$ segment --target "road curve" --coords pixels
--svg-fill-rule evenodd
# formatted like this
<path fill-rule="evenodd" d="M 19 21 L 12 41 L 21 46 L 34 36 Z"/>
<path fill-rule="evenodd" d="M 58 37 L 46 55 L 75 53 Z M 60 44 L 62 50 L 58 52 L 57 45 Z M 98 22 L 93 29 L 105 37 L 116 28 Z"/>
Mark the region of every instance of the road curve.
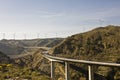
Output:
<path fill-rule="evenodd" d="M 91 65 L 96 65 L 107 66 L 120 67 L 120 64 L 116 63 L 112 63 L 104 62 L 98 62 L 94 61 L 80 60 L 74 59 L 64 58 L 52 56 L 48 54 L 43 54 L 43 58 L 44 57 L 48 59 L 53 59 L 53 61 L 61 61 L 68 62 L 81 63 Z"/>

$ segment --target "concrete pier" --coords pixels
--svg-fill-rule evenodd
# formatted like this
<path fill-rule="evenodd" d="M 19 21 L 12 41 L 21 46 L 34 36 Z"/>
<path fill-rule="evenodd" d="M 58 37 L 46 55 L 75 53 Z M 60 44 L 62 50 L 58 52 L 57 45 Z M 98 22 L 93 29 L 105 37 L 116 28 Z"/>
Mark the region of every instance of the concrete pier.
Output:
<path fill-rule="evenodd" d="M 65 62 L 65 80 L 70 80 L 69 75 L 69 63 L 67 62 Z"/>
<path fill-rule="evenodd" d="M 54 80 L 55 80 L 55 76 L 54 78 L 55 75 L 54 73 L 55 71 L 55 67 L 54 66 L 55 62 L 53 61 L 51 61 L 51 79 Z"/>
<path fill-rule="evenodd" d="M 94 80 L 94 76 L 93 67 L 92 65 L 88 65 L 88 80 Z"/>

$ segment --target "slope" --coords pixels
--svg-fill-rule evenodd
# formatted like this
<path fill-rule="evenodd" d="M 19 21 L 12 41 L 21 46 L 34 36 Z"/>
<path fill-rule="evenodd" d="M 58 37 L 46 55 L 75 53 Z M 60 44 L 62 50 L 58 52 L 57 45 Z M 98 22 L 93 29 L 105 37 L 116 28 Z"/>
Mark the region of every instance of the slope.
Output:
<path fill-rule="evenodd" d="M 9 63 L 12 61 L 7 55 L 6 55 L 0 51 L 0 64 L 1 64 L 4 63 L 2 64 Z"/>
<path fill-rule="evenodd" d="M 51 54 L 58 56 L 71 58 L 87 60 L 97 61 L 104 62 L 114 62 L 119 63 L 120 61 L 120 55 L 119 57 L 120 53 L 120 26 L 116 26 L 110 25 L 109 26 L 97 28 L 88 32 L 77 34 L 70 37 L 66 38 L 63 42 L 56 46 L 51 50 Z M 119 79 L 120 75 L 119 72 L 120 74 L 118 67 L 117 69 L 113 68 L 100 66 L 96 66 L 95 68 L 95 72 L 106 77 L 109 80 L 115 79 L 113 80 Z M 86 67 L 81 66 L 84 68 Z"/>

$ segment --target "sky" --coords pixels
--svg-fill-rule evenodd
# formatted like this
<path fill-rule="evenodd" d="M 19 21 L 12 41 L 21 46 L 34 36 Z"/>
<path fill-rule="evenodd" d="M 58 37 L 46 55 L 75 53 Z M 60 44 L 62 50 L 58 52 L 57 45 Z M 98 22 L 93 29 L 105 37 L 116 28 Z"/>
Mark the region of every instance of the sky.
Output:
<path fill-rule="evenodd" d="M 12 38 L 11 39 L 15 38 L 18 39 L 30 38 L 28 39 L 37 38 L 44 38 L 61 37 L 65 37 L 70 36 L 74 34 L 85 32 L 89 30 L 93 29 L 97 27 L 109 25 L 120 25 L 120 0 L 0 0 L 0 39 L 4 38 L 8 39 Z"/>

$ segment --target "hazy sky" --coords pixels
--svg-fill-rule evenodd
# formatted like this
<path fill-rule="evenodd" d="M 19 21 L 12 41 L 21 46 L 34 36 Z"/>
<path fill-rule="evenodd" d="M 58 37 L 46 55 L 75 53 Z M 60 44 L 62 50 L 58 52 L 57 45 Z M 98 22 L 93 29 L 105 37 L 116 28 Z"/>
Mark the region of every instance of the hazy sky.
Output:
<path fill-rule="evenodd" d="M 109 24 L 116 25 L 120 25 L 120 0 L 0 0 L 0 37 L 2 38 L 3 33 L 6 33 L 6 37 L 11 37 L 9 36 L 13 37 L 12 33 L 16 33 L 16 36 L 19 37 L 24 35 L 25 38 L 25 34 L 29 34 L 29 38 L 33 38 L 37 37 L 37 33 L 39 33 L 39 37 L 53 37 L 57 36 L 60 37 L 64 37 L 68 36 L 72 34 L 80 33 L 94 28 L 97 27 L 105 25 L 111 25 Z"/>

